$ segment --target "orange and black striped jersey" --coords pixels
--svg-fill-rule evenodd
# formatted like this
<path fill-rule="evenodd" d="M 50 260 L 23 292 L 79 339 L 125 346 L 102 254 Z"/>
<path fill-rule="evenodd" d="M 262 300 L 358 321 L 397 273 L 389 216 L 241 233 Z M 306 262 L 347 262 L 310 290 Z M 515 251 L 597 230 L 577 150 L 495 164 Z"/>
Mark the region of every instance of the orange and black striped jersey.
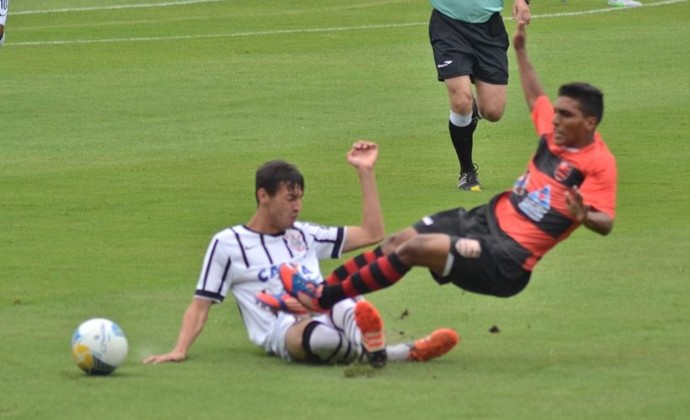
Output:
<path fill-rule="evenodd" d="M 532 113 L 532 117 L 539 139 L 537 150 L 528 164 L 527 170 L 515 183 L 513 189 L 499 196 L 494 209 L 498 225 L 503 231 L 529 251 L 533 255 L 521 263 L 526 270 L 531 270 L 541 257 L 559 242 L 568 237 L 579 225 L 567 209 L 564 193 L 574 186 L 578 187 L 583 197 L 584 204 L 594 210 L 604 212 L 612 218 L 615 217 L 617 174 L 615 158 L 597 131 L 593 143 L 581 149 L 566 148 L 555 144 L 552 120 L 554 116 L 553 106 L 546 96 L 541 96 L 536 101 Z"/>

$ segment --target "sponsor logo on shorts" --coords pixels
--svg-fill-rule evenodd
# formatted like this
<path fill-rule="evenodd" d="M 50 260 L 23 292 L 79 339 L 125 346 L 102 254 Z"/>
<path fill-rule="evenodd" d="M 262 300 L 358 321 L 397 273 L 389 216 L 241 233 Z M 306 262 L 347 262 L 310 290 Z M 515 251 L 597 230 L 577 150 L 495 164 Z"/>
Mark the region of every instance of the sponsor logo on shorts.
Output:
<path fill-rule="evenodd" d="M 441 64 L 437 64 L 437 68 L 444 68 L 448 66 L 454 62 L 451 60 L 446 60 Z"/>

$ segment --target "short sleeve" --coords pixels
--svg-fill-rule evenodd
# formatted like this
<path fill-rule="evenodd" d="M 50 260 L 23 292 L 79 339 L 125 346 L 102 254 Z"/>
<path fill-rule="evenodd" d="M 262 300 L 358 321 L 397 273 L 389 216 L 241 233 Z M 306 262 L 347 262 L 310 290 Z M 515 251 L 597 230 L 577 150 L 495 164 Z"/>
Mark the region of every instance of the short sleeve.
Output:
<path fill-rule="evenodd" d="M 532 112 L 532 119 L 537 133 L 540 137 L 553 131 L 553 125 L 552 123 L 554 115 L 553 106 L 547 96 L 541 95 L 536 100 Z"/>
<path fill-rule="evenodd" d="M 603 212 L 615 219 L 615 215 L 617 194 L 617 168 L 614 156 L 607 150 L 601 153 L 592 172 L 587 175 L 580 189 L 585 205 L 589 206 L 595 210 Z"/>

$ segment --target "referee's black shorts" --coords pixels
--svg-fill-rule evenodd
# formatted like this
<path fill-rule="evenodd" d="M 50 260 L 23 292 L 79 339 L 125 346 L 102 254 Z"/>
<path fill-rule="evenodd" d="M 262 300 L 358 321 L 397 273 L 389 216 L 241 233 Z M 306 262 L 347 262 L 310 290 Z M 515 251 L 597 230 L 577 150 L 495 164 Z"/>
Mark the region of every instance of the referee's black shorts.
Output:
<path fill-rule="evenodd" d="M 492 203 L 474 208 L 468 212 L 461 208 L 444 211 L 424 218 L 412 226 L 419 234 L 432 233 L 442 233 L 450 236 L 453 264 L 449 274 L 444 277 L 430 271 L 434 279 L 440 284 L 446 284 L 451 282 L 462 289 L 476 293 L 501 297 L 509 297 L 518 293 L 527 286 L 531 273 L 523 268 L 519 261 L 524 261 L 532 254 L 499 229 L 495 223 L 491 209 L 493 205 Z M 482 249 L 479 258 L 465 258 L 459 254 L 456 244 L 460 238 L 470 238 L 479 240 Z"/>
<path fill-rule="evenodd" d="M 508 65 L 507 50 L 509 46 L 508 36 L 500 13 L 494 13 L 487 22 L 478 24 L 459 21 L 446 16 L 434 9 L 431 15 L 429 26 L 429 37 L 433 52 L 439 81 L 458 76 L 470 76 L 473 82 L 477 80 L 496 85 L 508 85 Z"/>

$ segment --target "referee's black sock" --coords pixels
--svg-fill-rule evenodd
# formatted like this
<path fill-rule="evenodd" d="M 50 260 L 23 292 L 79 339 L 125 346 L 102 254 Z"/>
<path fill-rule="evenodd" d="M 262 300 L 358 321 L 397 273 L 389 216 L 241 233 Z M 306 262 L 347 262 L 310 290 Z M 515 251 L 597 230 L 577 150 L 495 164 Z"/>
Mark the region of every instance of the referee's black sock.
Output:
<path fill-rule="evenodd" d="M 453 123 L 449 121 L 449 132 L 460 166 L 461 172 L 468 172 L 474 169 L 472 154 L 473 148 L 473 134 L 477 125 L 477 119 L 473 118 L 471 123 L 464 127 L 455 126 Z"/>

